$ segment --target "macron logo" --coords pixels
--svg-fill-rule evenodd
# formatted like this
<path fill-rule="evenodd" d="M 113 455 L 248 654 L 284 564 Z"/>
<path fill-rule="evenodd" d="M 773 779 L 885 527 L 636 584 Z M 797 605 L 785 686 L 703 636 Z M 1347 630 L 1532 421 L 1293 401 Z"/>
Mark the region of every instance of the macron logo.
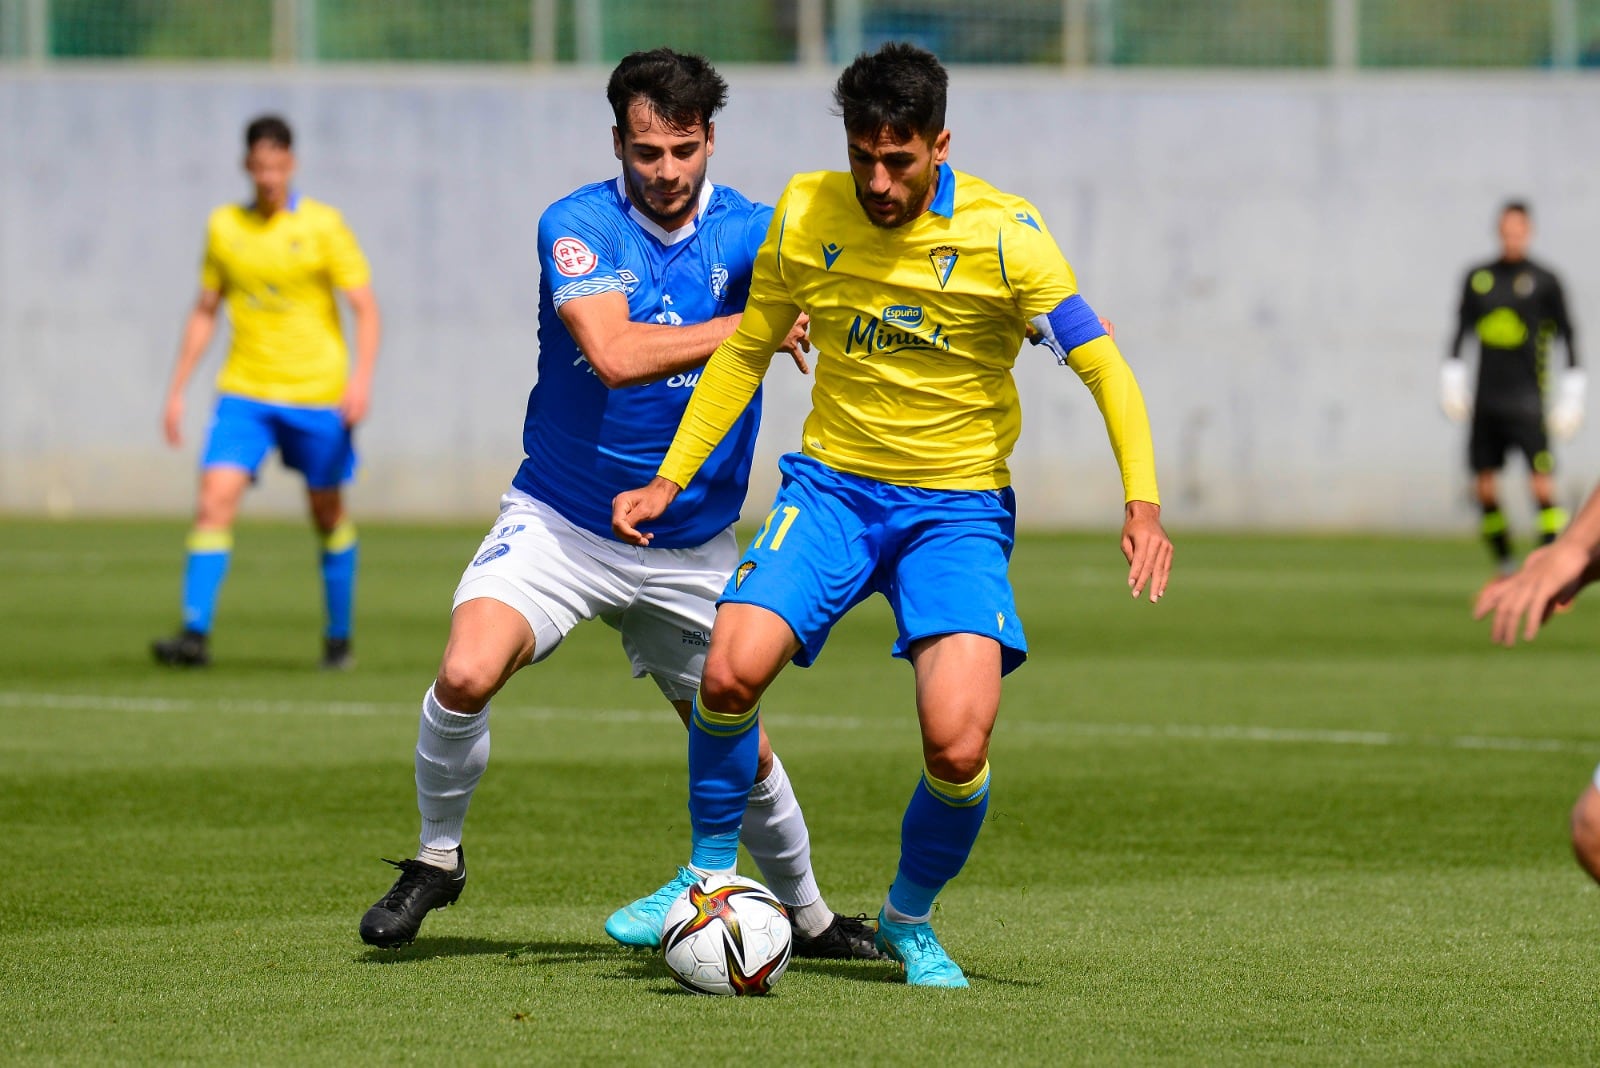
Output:
<path fill-rule="evenodd" d="M 825 263 L 825 267 L 830 270 L 843 251 L 843 248 L 833 243 L 828 243 L 821 246 Z"/>

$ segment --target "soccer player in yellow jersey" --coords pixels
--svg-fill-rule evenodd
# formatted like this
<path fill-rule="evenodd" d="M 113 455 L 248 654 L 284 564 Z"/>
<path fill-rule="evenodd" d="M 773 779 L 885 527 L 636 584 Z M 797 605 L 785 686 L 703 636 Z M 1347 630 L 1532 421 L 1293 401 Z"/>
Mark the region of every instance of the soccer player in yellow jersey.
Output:
<path fill-rule="evenodd" d="M 819 367 L 800 453 L 782 458 L 783 484 L 771 513 L 740 562 L 721 599 L 690 730 L 691 870 L 730 872 L 756 758 L 758 701 L 787 661 L 810 665 L 839 617 L 875 591 L 891 602 L 900 632 L 893 652 L 913 664 L 925 766 L 903 818 L 899 868 L 879 918 L 878 947 L 902 963 L 910 984 L 943 987 L 968 985 L 928 924 L 935 897 L 965 864 L 986 812 L 990 777 L 987 753 L 1004 675 L 1023 661 L 1027 648 L 1007 575 L 1016 512 L 1005 461 L 1020 431 L 1019 401 L 1010 372 L 1028 325 L 1089 385 L 1104 415 L 1128 500 L 1122 537 L 1132 595 L 1163 596 L 1173 552 L 1161 525 L 1149 427 L 1139 388 L 1118 349 L 1077 291 L 1073 274 L 1032 206 L 946 164 L 951 135 L 944 125 L 947 74 L 934 56 L 910 45 L 890 44 L 848 66 L 834 90 L 846 131 L 850 173 L 799 174 L 788 185 L 759 254 L 740 330 L 713 354 L 656 479 L 614 499 L 613 523 L 617 536 L 645 546 L 652 522 L 690 480 L 761 380 L 769 356 L 799 312 L 807 313 Z"/>
<path fill-rule="evenodd" d="M 180 446 L 185 387 L 214 335 L 219 309 L 225 299 L 234 332 L 231 347 L 216 383 L 219 397 L 202 460 L 195 523 L 190 535 L 183 589 L 183 627 L 176 636 L 152 643 L 157 661 L 174 666 L 205 666 L 210 660 L 208 641 L 216 599 L 232 554 L 231 529 L 242 497 L 272 448 L 306 479 L 311 517 L 321 539 L 321 564 L 327 615 L 322 665 L 336 670 L 350 665 L 351 614 L 357 554 L 356 529 L 346 514 L 341 488 L 356 469 L 351 430 L 366 416 L 381 331 L 366 258 L 339 212 L 291 189 L 295 163 L 290 126 L 277 116 L 262 116 L 247 125 L 245 167 L 255 187 L 251 203 L 218 207 L 209 217 L 199 296 L 188 318 L 166 397 L 163 428 L 169 444 Z M 356 360 L 352 371 L 341 330 L 336 293 L 345 295 L 355 319 Z"/>

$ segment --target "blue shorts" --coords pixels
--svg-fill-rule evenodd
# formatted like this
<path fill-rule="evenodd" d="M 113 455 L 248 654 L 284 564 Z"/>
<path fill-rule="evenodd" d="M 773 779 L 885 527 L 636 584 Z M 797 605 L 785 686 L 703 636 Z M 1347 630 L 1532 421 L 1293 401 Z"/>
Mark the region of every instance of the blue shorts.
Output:
<path fill-rule="evenodd" d="M 1015 498 L 1011 488 L 983 491 L 926 489 L 894 485 L 840 472 L 801 454 L 787 454 L 779 461 L 783 480 L 771 514 L 744 554 L 718 602 L 753 604 L 776 613 L 787 622 L 803 646 L 793 660 L 808 667 L 819 654 L 833 625 L 852 607 L 876 592 L 885 595 L 893 610 L 899 631 L 892 655 L 905 658 L 913 641 L 952 632 L 991 636 L 1002 645 L 1002 674 L 1017 668 L 1026 657 L 1026 642 L 1007 572 L 1015 528 Z"/>
<path fill-rule="evenodd" d="M 224 394 L 219 399 L 200 466 L 232 466 L 246 469 L 254 480 L 268 452 L 276 446 L 286 466 L 303 474 L 310 489 L 335 488 L 350 480 L 357 466 L 352 436 L 336 408 L 308 407 L 270 403 Z"/>

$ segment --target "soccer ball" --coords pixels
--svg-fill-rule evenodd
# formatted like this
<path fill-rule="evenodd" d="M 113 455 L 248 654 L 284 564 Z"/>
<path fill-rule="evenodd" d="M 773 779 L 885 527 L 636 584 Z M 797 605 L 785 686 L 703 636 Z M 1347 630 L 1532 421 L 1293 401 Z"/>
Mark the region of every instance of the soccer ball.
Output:
<path fill-rule="evenodd" d="M 791 955 L 791 926 L 785 909 L 766 887 L 748 878 L 715 875 L 693 884 L 670 907 L 665 918 L 661 947 L 667 964 L 678 984 L 693 992 L 712 995 L 750 996 L 766 994 L 785 971 Z"/>

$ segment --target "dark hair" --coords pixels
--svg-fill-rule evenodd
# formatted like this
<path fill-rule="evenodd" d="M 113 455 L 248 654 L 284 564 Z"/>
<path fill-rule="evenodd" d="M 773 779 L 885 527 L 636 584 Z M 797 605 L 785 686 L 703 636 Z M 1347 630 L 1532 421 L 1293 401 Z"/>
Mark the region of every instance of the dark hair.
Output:
<path fill-rule="evenodd" d="M 292 132 L 287 122 L 279 116 L 270 114 L 257 117 L 246 126 L 245 139 L 247 151 L 253 148 L 258 142 L 266 141 L 284 149 L 292 148 L 293 141 Z"/>
<path fill-rule="evenodd" d="M 873 136 L 886 129 L 902 140 L 916 134 L 931 142 L 944 128 L 948 74 L 935 55 L 925 50 L 907 43 L 889 42 L 872 54 L 862 53 L 842 72 L 834 90 L 834 101 L 848 133 L 857 136 Z"/>
<path fill-rule="evenodd" d="M 1516 213 L 1520 214 L 1527 218 L 1531 219 L 1531 211 L 1529 205 L 1526 201 L 1519 199 L 1513 199 L 1505 202 L 1503 205 L 1500 213 L 1502 217 L 1507 214 Z"/>
<path fill-rule="evenodd" d="M 628 111 L 633 102 L 642 96 L 658 118 L 671 128 L 681 131 L 697 125 L 707 125 L 726 102 L 727 84 L 703 56 L 676 52 L 664 47 L 648 51 L 638 51 L 625 56 L 611 74 L 607 88 L 607 97 L 614 114 L 618 131 L 626 138 L 628 128 Z"/>

